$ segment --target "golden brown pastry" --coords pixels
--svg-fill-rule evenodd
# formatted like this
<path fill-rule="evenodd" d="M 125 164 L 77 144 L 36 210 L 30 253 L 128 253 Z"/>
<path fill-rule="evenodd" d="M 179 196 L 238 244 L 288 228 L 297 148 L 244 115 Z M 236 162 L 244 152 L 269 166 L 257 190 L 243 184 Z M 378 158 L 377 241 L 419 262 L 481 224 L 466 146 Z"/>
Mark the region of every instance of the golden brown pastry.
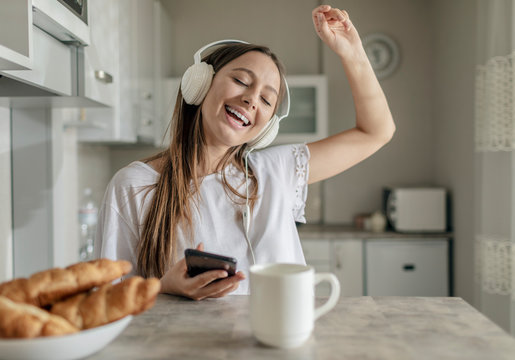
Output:
<path fill-rule="evenodd" d="M 44 307 L 64 298 L 110 282 L 130 272 L 132 265 L 127 261 L 121 260 L 115 261 L 107 259 L 100 259 L 75 264 L 64 268 L 55 268 L 39 272 L 27 278 L 20 278 L 0 284 L 0 295 L 4 296 L 16 302 L 31 304 L 40 307 Z"/>
<path fill-rule="evenodd" d="M 32 305 L 19 303 L 14 302 L 5 297 L 0 296 L 0 338 L 31 338 L 39 336 L 49 336 L 69 334 L 74 333 L 80 330 L 60 316 L 52 315 L 47 311 L 39 308 Z"/>
<path fill-rule="evenodd" d="M 128 315 L 136 315 L 152 307 L 160 290 L 160 281 L 156 278 L 145 279 L 139 276 L 135 276 L 116 284 L 106 284 L 91 292 L 78 294 L 70 298 L 54 304 L 50 311 L 53 314 L 61 316 L 80 329 L 87 329 L 103 325 L 120 319 Z"/>

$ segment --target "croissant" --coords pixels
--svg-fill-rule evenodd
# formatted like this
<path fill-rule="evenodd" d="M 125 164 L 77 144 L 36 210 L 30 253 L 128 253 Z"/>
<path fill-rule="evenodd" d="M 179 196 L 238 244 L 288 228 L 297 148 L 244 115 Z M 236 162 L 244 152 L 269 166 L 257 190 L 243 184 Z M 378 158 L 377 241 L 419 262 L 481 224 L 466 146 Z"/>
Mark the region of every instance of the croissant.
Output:
<path fill-rule="evenodd" d="M 27 278 L 20 278 L 0 284 L 0 295 L 4 296 L 16 302 L 31 304 L 39 307 L 43 307 L 51 304 L 58 300 L 69 296 L 110 282 L 130 272 L 132 266 L 130 262 L 122 260 L 115 261 L 107 259 L 101 259 L 74 264 L 65 268 L 55 268 L 39 272 Z"/>
<path fill-rule="evenodd" d="M 52 314 L 61 316 L 80 329 L 87 329 L 103 325 L 117 320 L 129 315 L 136 315 L 152 307 L 160 290 L 160 281 L 156 278 L 145 279 L 139 276 L 135 276 L 116 284 L 106 284 L 95 290 L 85 293 L 78 294 L 60 302 L 55 303 L 50 310 Z"/>
<path fill-rule="evenodd" d="M 47 311 L 28 304 L 16 303 L 5 297 L 0 296 L 0 338 L 31 338 L 39 336 L 49 336 L 69 334 L 74 333 L 80 330 L 61 317 L 51 314 Z"/>

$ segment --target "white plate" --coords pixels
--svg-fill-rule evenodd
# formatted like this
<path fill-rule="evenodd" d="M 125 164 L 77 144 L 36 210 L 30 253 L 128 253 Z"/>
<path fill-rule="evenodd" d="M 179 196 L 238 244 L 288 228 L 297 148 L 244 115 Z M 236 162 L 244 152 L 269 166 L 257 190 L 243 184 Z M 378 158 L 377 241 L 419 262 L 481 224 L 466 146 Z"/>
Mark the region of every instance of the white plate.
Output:
<path fill-rule="evenodd" d="M 115 322 L 99 327 L 81 331 L 78 333 L 64 336 L 44 337 L 28 339 L 4 339 L 0 340 L 0 359 L 36 359 L 69 360 L 82 358 L 90 355 L 100 350 L 117 337 L 128 325 L 133 317 L 129 315 Z"/>

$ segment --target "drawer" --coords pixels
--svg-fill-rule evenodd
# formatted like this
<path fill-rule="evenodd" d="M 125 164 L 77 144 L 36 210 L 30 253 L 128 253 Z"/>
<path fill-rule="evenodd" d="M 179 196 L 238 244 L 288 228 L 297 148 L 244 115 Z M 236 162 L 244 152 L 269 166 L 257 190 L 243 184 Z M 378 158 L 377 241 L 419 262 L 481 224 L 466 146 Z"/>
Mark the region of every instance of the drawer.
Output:
<path fill-rule="evenodd" d="M 449 276 L 448 261 L 448 240 L 443 240 L 417 241 L 419 240 L 399 241 L 378 240 L 380 241 L 367 241 L 365 251 L 366 270 L 365 281 L 366 295 L 375 296 L 448 296 L 448 280 Z"/>
<path fill-rule="evenodd" d="M 304 254 L 307 263 L 321 261 L 329 263 L 330 257 L 330 240 L 323 240 L 309 239 L 307 240 L 301 240 L 301 244 Z"/>

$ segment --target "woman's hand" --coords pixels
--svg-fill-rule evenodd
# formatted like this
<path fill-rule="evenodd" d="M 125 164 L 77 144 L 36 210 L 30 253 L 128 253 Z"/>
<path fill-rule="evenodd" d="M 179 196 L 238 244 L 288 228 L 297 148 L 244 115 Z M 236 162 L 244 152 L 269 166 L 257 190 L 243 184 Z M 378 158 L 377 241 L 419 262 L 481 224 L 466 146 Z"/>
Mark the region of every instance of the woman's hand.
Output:
<path fill-rule="evenodd" d="M 201 300 L 207 298 L 213 298 L 222 297 L 237 289 L 241 280 L 245 279 L 245 275 L 241 272 L 237 272 L 234 276 L 228 277 L 227 271 L 223 270 L 214 270 L 205 272 L 194 277 L 189 277 L 187 273 L 187 266 L 184 258 L 170 268 L 161 279 L 161 292 L 174 295 L 178 295 L 190 298 L 194 300 Z M 196 249 L 203 251 L 203 244 L 199 244 Z M 220 280 L 213 283 L 216 279 Z"/>
<path fill-rule="evenodd" d="M 347 12 L 327 5 L 320 5 L 312 11 L 312 16 L 316 32 L 323 42 L 327 44 L 334 52 L 342 58 L 350 57 L 354 56 L 356 51 L 362 52 L 362 47 L 359 35 L 352 23 Z"/>

